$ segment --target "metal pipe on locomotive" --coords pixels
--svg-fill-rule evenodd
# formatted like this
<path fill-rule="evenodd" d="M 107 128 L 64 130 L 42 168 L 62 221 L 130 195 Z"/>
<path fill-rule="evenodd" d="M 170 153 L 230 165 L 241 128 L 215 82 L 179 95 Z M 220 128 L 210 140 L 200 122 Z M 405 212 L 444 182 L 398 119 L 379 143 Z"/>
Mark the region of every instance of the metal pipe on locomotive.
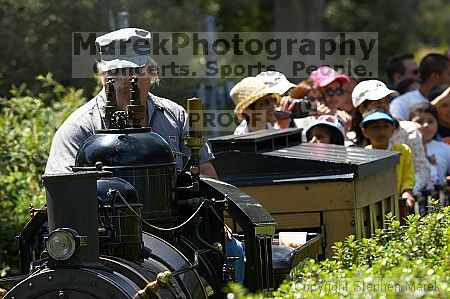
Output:
<path fill-rule="evenodd" d="M 19 236 L 22 276 L 17 278 L 18 283 L 6 294 L 6 298 L 223 298 L 223 287 L 235 279 L 233 263 L 237 257 L 228 256 L 225 248 L 224 213 L 228 213 L 242 228 L 241 240 L 245 245 L 245 286 L 253 291 L 271 291 L 298 262 L 297 250 L 289 250 L 279 257 L 289 263 L 272 263 L 272 251 L 275 222 L 268 212 L 255 200 L 231 185 L 220 181 L 199 176 L 199 149 L 204 143 L 200 126 L 193 126 L 185 143 L 193 150 L 185 169 L 177 170 L 174 155 L 169 144 L 159 135 L 139 125 L 145 109 L 139 99 L 138 78 L 132 77 L 131 82 L 131 100 L 125 111 L 118 109 L 115 97 L 114 81 L 109 79 L 107 85 L 107 101 L 105 109 L 105 129 L 99 130 L 87 140 L 78 152 L 72 173 L 43 176 L 48 208 L 37 211 Z M 188 109 L 202 110 L 200 99 L 188 100 Z"/>

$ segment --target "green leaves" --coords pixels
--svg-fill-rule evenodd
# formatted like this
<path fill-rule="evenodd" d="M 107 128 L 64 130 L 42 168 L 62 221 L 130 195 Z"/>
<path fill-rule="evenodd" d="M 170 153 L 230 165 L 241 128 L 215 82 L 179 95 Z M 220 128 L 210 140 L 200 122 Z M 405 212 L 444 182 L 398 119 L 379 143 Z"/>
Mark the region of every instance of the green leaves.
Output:
<path fill-rule="evenodd" d="M 319 263 L 312 261 L 303 262 L 299 268 L 294 271 L 292 279 L 281 286 L 279 290 L 274 293 L 274 298 L 421 298 L 448 298 L 450 294 L 450 261 L 449 257 L 450 247 L 450 207 L 438 209 L 433 213 L 424 218 L 416 216 L 409 216 L 405 227 L 400 227 L 399 222 L 393 219 L 392 215 L 388 216 L 388 226 L 384 229 L 378 230 L 372 238 L 357 240 L 352 236 L 348 237 L 344 242 L 337 242 L 334 247 L 335 256 L 331 259 Z"/>
<path fill-rule="evenodd" d="M 303 261 L 297 268 L 292 271 L 290 279 L 280 286 L 269 298 L 443 298 L 450 298 L 450 207 L 435 207 L 435 212 L 424 218 L 416 216 L 408 216 L 407 226 L 401 227 L 399 222 L 391 215 L 387 216 L 387 226 L 383 229 L 377 230 L 371 238 L 356 240 L 354 236 L 349 236 L 345 241 L 336 243 L 333 247 L 335 255 L 333 258 L 319 262 L 312 260 Z M 240 298 L 255 298 L 241 290 L 237 293 Z"/>
<path fill-rule="evenodd" d="M 45 202 L 43 187 L 41 183 L 41 176 L 44 170 L 53 135 L 57 128 L 72 111 L 83 104 L 84 100 L 81 96 L 81 90 L 66 89 L 53 79 L 50 73 L 45 76 L 37 76 L 42 86 L 35 96 L 24 84 L 12 88 L 11 92 L 13 96 L 9 98 L 0 98 L 0 227 L 0 272 L 6 274 L 13 274 L 18 272 L 17 246 L 15 237 L 29 219 L 28 207 L 31 202 L 39 209 Z"/>

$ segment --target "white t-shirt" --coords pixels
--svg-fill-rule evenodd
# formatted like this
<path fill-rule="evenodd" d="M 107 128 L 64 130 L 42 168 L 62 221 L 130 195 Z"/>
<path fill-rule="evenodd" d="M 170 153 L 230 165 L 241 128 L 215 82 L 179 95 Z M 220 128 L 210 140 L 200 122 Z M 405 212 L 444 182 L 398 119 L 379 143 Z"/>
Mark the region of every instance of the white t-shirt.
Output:
<path fill-rule="evenodd" d="M 416 104 L 430 101 L 422 95 L 419 90 L 413 90 L 395 98 L 390 104 L 390 108 L 389 109 L 391 114 L 395 117 L 400 118 L 403 120 L 409 120 L 410 109 Z"/>
<path fill-rule="evenodd" d="M 436 168 L 437 172 L 437 182 L 433 182 L 433 184 L 442 185 L 444 184 L 445 178 L 450 172 L 450 145 L 434 140 L 432 140 L 425 145 L 426 150 L 426 154 L 432 166 Z"/>

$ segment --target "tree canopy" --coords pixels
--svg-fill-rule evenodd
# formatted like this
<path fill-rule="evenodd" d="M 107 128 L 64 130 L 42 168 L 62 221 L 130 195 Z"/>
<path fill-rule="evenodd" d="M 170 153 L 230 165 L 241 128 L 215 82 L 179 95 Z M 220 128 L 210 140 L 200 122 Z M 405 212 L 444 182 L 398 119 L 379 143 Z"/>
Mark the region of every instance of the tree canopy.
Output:
<path fill-rule="evenodd" d="M 126 10 L 129 14 L 129 26 L 145 28 L 154 32 L 179 32 L 205 31 L 204 19 L 208 15 L 214 16 L 218 32 L 269 32 L 276 31 L 309 32 L 317 31 L 378 32 L 379 38 L 379 77 L 385 78 L 384 69 L 387 58 L 396 53 L 408 51 L 413 53 L 424 47 L 437 47 L 443 50 L 449 46 L 450 7 L 445 0 L 427 0 L 423 1 L 409 0 L 392 1 L 384 0 L 367 1 L 335 0 L 309 2 L 292 0 L 282 1 L 265 0 L 255 1 L 246 0 L 238 1 L 203 0 L 185 1 L 174 0 L 162 1 L 126 0 L 115 1 L 101 0 L 61 1 L 35 0 L 3 0 L 0 4 L 0 18 L 2 45 L 0 49 L 0 95 L 8 95 L 11 85 L 25 82 L 35 91 L 38 87 L 33 79 L 36 75 L 52 72 L 55 78 L 64 85 L 84 88 L 88 98 L 91 94 L 96 83 L 93 79 L 75 79 L 71 77 L 72 32 L 106 32 L 118 27 L 117 13 Z M 163 96 L 172 96 L 176 99 L 190 96 L 199 80 L 191 79 L 179 80 L 175 83 L 168 79 L 163 82 L 157 92 Z"/>

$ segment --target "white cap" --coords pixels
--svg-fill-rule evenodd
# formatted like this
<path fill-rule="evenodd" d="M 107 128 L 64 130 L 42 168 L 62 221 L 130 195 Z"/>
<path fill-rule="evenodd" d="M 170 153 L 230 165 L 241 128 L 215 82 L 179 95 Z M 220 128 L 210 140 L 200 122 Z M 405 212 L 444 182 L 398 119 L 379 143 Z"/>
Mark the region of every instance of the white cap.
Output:
<path fill-rule="evenodd" d="M 100 55 L 101 59 L 98 64 L 99 70 L 101 72 L 107 71 L 115 69 L 143 67 L 148 62 L 151 36 L 149 32 L 145 30 L 136 28 L 124 28 L 101 36 L 96 39 L 96 45 Z"/>
<path fill-rule="evenodd" d="M 284 74 L 281 73 L 276 71 L 265 71 L 267 72 L 262 72 L 255 77 L 263 81 L 266 86 L 270 88 L 270 92 L 275 93 L 282 95 L 292 88 L 297 86 L 294 84 L 287 80 L 287 79 Z"/>
<path fill-rule="evenodd" d="M 355 108 L 362 104 L 365 100 L 373 100 L 371 101 L 379 100 L 389 95 L 393 95 L 398 96 L 399 94 L 397 91 L 389 89 L 382 81 L 376 80 L 367 80 L 363 81 L 356 85 L 352 93 L 352 103 Z"/>

